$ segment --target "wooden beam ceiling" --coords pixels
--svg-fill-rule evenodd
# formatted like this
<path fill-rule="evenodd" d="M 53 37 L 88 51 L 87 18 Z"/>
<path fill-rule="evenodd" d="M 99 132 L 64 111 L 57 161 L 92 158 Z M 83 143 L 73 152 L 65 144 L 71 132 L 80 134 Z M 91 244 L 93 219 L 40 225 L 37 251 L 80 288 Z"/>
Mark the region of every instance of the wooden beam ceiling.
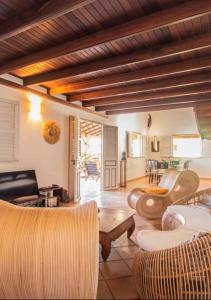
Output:
<path fill-rule="evenodd" d="M 0 41 L 2 41 L 34 27 L 63 15 L 80 8 L 92 2 L 97 0 L 65 0 L 60 1 L 56 0 L 50 0 L 45 3 L 36 9 L 33 9 L 25 11 L 22 14 L 12 18 L 0 24 Z"/>
<path fill-rule="evenodd" d="M 73 41 L 69 41 L 28 55 L 12 60 L 6 62 L 0 66 L 0 74 L 7 73 L 13 70 L 37 63 L 40 63 L 51 59 L 69 54 L 77 53 L 79 51 L 107 43 L 116 40 L 135 35 L 139 33 L 145 33 L 156 29 L 160 29 L 170 25 L 182 22 L 198 17 L 206 15 L 211 12 L 211 0 L 205 0 L 201 1 L 195 0 L 187 1 L 175 7 L 160 11 L 150 15 L 113 27 L 83 37 Z"/>
<path fill-rule="evenodd" d="M 74 109 L 81 110 L 84 112 L 91 114 L 97 115 L 99 117 L 106 118 L 106 116 L 102 115 L 94 111 L 73 103 L 69 103 L 68 101 L 59 99 L 60 98 L 55 97 L 33 89 L 28 87 L 25 87 L 21 85 L 6 79 L 2 78 L 0 78 L 0 85 L 7 86 L 5 87 L 11 88 L 19 92 L 27 93 L 31 93 L 37 95 L 43 99 L 47 100 L 63 105 Z"/>
<path fill-rule="evenodd" d="M 99 99 L 111 96 L 118 96 L 122 95 L 131 94 L 135 96 L 136 93 L 145 92 L 154 90 L 158 90 L 168 88 L 172 88 L 182 86 L 191 85 L 208 82 L 211 82 L 211 71 L 205 71 L 205 72 L 197 74 L 183 76 L 167 79 L 169 78 L 158 80 L 160 81 L 148 82 L 144 82 L 146 83 L 141 82 L 133 85 L 119 87 L 90 92 L 78 94 L 70 96 L 69 100 L 70 99 L 71 99 L 84 100 L 82 101 L 93 99 Z"/>
<path fill-rule="evenodd" d="M 24 78 L 24 85 L 42 84 L 46 82 L 84 74 L 95 73 L 99 71 L 130 65 L 142 62 L 145 62 L 168 57 L 174 56 L 180 54 L 188 53 L 196 51 L 207 48 L 211 46 L 211 34 L 204 34 L 190 39 L 184 40 L 177 42 L 173 42 L 163 46 L 164 45 L 157 46 L 151 49 L 137 50 L 131 53 L 117 56 L 96 61 L 88 63 L 84 63 L 80 65 L 72 66 L 66 68 L 30 76 Z M 71 92 L 71 90 L 68 90 L 68 86 L 63 90 L 61 89 L 60 93 Z M 59 93 L 58 89 L 57 93 Z"/>
<path fill-rule="evenodd" d="M 168 110 L 180 108 L 186 108 L 193 107 L 197 106 L 197 102 L 193 102 L 189 103 L 183 103 L 172 105 L 163 105 L 148 107 L 135 108 L 131 109 L 126 109 L 111 111 L 106 111 L 107 116 L 108 115 L 127 114 L 141 112 L 159 111 L 164 110 Z M 211 101 L 206 101 L 199 104 L 202 105 L 206 108 L 208 107 L 211 108 Z"/>
<path fill-rule="evenodd" d="M 110 105 L 96 106 L 95 109 L 97 111 L 109 111 L 123 109 L 136 108 L 144 106 L 148 107 L 156 105 L 173 104 L 183 103 L 196 102 L 203 102 L 207 100 L 211 100 L 211 93 L 206 93 L 208 94 L 192 95 L 179 97 L 167 98 L 158 99 L 143 101 L 132 102 L 126 103 L 114 104 Z"/>
<path fill-rule="evenodd" d="M 91 90 L 97 88 L 115 85 L 116 84 L 131 83 L 142 80 L 155 78 L 159 78 L 163 76 L 180 74 L 191 71 L 203 70 L 204 69 L 211 68 L 211 58 L 207 57 L 201 57 L 203 58 L 191 59 L 176 63 L 171 63 L 164 65 L 146 68 L 140 70 L 106 76 L 84 82 L 70 83 L 68 88 L 73 92 L 77 92 L 85 90 Z M 69 96 L 69 101 L 77 101 L 86 100 L 79 95 L 75 94 Z M 50 90 L 50 94 L 55 94 L 60 93 L 63 88 L 64 92 L 63 86 L 58 86 Z M 64 87 L 66 88 L 66 84 Z"/>
<path fill-rule="evenodd" d="M 209 92 L 211 92 L 211 84 L 207 83 L 203 84 L 184 87 L 180 87 L 176 88 L 162 90 L 147 92 L 135 95 L 129 96 L 110 97 L 94 100 L 87 101 L 83 101 L 83 105 L 84 107 L 97 106 L 114 104 L 125 103 L 150 100 L 164 98 L 176 97 L 190 95 L 201 94 Z"/>

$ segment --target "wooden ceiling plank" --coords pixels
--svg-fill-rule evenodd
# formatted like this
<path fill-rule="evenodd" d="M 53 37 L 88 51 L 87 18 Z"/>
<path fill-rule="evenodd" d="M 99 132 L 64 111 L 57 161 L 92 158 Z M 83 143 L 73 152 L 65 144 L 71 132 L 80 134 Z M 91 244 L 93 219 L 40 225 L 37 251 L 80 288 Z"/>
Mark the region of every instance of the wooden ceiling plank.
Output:
<path fill-rule="evenodd" d="M 202 94 L 211 92 L 211 84 L 199 84 L 201 85 L 196 85 L 185 87 L 173 88 L 171 89 L 161 90 L 153 92 L 153 91 L 140 94 L 131 96 L 129 96 L 109 97 L 101 99 L 87 101 L 83 101 L 83 107 L 98 106 L 114 104 L 126 103 L 138 101 L 144 101 L 163 98 L 179 97 L 183 96 L 192 95 Z"/>
<path fill-rule="evenodd" d="M 122 109 L 136 108 L 144 106 L 146 106 L 146 107 L 155 105 L 155 106 L 159 105 L 170 104 L 184 103 L 195 102 L 203 102 L 206 100 L 210 100 L 211 102 L 211 92 L 210 95 L 206 96 L 201 96 L 199 95 L 179 97 L 167 98 L 151 100 L 146 101 L 142 101 L 126 103 L 117 104 L 100 106 L 95 107 L 95 110 L 98 111 L 110 111 Z"/>
<path fill-rule="evenodd" d="M 4 22 L 0 26 L 0 41 L 2 41 L 18 34 L 34 27 L 63 15 L 80 8 L 96 0 L 64 0 L 60 1 L 56 0 L 49 0 L 44 4 L 40 6 L 37 10 L 33 9 L 34 10 L 28 10 L 17 16 Z"/>
<path fill-rule="evenodd" d="M 99 99 L 111 96 L 118 96 L 128 94 L 132 94 L 135 96 L 136 93 L 145 92 L 153 90 L 159 90 L 167 88 L 173 88 L 181 86 L 191 85 L 208 82 L 211 82 L 211 71 L 209 72 L 205 72 L 197 74 L 186 76 L 177 77 L 177 78 L 162 79 L 158 81 L 141 83 L 128 86 L 125 86 L 113 88 L 90 92 L 78 94 L 73 96 L 74 95 L 71 95 L 71 99 L 76 99 L 80 101 L 83 100 L 83 101 L 91 99 Z"/>
<path fill-rule="evenodd" d="M 72 93 L 73 92 L 86 91 L 102 87 L 111 86 L 117 84 L 122 84 L 132 82 L 136 82 L 142 80 L 148 79 L 159 78 L 163 76 L 181 74 L 186 72 L 206 69 L 211 67 L 211 57 L 201 57 L 203 58 L 191 59 L 181 62 L 171 63 L 167 64 L 153 67 L 145 68 L 140 70 L 106 76 L 98 78 L 97 79 L 69 84 L 69 90 L 71 86 Z M 75 94 L 69 96 L 69 101 L 78 101 L 87 100 Z M 63 87 L 60 86 L 50 89 L 50 94 L 57 94 L 59 88 L 59 93 Z"/>
<path fill-rule="evenodd" d="M 163 105 L 148 107 L 136 108 L 130 109 L 126 109 L 111 111 L 106 111 L 106 114 L 109 115 L 114 115 L 125 114 L 141 112 L 146 112 L 157 111 L 174 109 L 181 108 L 186 108 L 193 107 L 197 106 L 197 103 L 193 102 L 189 103 L 183 103 L 171 105 Z M 202 105 L 205 107 L 203 108 L 211 107 L 211 101 L 206 101 L 199 104 Z"/>
<path fill-rule="evenodd" d="M 86 74 L 93 73 L 100 71 L 134 64 L 174 56 L 180 54 L 188 53 L 202 49 L 207 48 L 211 46 L 211 37 L 210 32 L 209 34 L 199 35 L 193 38 L 177 42 L 173 42 L 163 46 L 163 45 L 151 49 L 133 51 L 132 53 L 121 55 L 92 62 L 69 67 L 36 75 L 29 76 L 24 78 L 24 85 L 42 84 L 49 81 L 63 79 L 68 77 Z M 64 93 L 61 90 L 60 93 Z"/>
<path fill-rule="evenodd" d="M 87 35 L 74 41 L 70 41 L 27 55 L 6 62 L 0 66 L 0 74 L 7 73 L 14 70 L 30 65 L 43 62 L 51 59 L 69 54 L 77 53 L 79 51 L 101 45 L 116 40 L 142 33 L 149 32 L 153 30 L 163 28 L 170 25 L 182 22 L 209 14 L 211 11 L 211 0 L 197 1 L 199 0 L 194 0 L 190 1 L 187 1 L 174 7 L 140 18 L 127 22 L 126 23 L 102 30 L 90 35 Z"/>

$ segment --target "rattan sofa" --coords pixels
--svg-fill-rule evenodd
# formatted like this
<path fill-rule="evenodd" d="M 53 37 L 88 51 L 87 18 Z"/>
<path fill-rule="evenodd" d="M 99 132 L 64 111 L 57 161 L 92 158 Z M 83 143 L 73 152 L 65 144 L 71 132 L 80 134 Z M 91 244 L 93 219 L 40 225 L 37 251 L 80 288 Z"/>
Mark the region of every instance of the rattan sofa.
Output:
<path fill-rule="evenodd" d="M 167 188 L 168 192 L 163 195 L 159 195 L 151 193 L 145 193 L 142 188 L 136 188 L 131 191 L 128 197 L 128 204 L 131 208 L 136 209 L 137 213 L 141 216 L 147 218 L 154 219 L 161 218 L 164 212 L 168 206 L 174 203 L 186 195 L 190 195 L 195 192 L 198 188 L 199 184 L 199 178 L 197 174 L 193 171 L 187 170 L 181 172 L 174 170 L 168 170 L 163 176 L 161 181 L 159 185 L 160 188 Z"/>
<path fill-rule="evenodd" d="M 156 251 L 145 251 L 140 249 L 134 260 L 133 269 L 137 289 L 141 299 L 211 299 L 211 232 L 204 234 L 194 241 L 186 243 L 176 247 L 168 249 Z M 211 189 L 207 189 L 188 196 L 180 200 L 178 204 L 186 204 L 205 205 L 203 200 L 206 195 L 211 195 Z M 170 229 L 175 229 L 165 222 L 164 227 Z"/>
<path fill-rule="evenodd" d="M 94 201 L 75 208 L 45 208 L 19 207 L 4 201 L 0 201 L 0 299 L 95 299 L 97 292 L 99 260 L 99 226 L 97 205 Z"/>

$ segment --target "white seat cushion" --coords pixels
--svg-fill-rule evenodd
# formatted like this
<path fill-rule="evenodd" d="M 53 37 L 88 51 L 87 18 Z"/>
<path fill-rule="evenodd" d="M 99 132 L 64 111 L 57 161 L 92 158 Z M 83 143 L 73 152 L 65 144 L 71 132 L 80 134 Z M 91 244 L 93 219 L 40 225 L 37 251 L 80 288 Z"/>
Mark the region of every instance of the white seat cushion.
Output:
<path fill-rule="evenodd" d="M 163 223 L 166 216 L 171 215 L 175 215 L 173 216 L 179 215 L 183 217 L 184 219 L 184 223 L 183 228 L 189 229 L 201 232 L 210 232 L 211 230 L 211 215 L 208 209 L 204 207 L 200 206 L 190 205 L 187 206 L 183 205 L 170 205 L 166 210 L 163 217 L 162 222 Z"/>
<path fill-rule="evenodd" d="M 173 222 L 172 220 L 170 221 L 180 227 L 173 230 L 166 231 L 168 230 L 159 231 L 157 230 L 142 230 L 138 232 L 137 236 L 137 240 L 140 247 L 144 250 L 149 251 L 153 251 L 166 249 L 178 246 L 184 243 L 193 241 L 199 237 L 201 233 L 211 232 L 211 217 L 210 210 L 205 207 L 193 205 L 187 205 L 189 206 L 181 205 L 170 205 L 166 210 L 163 216 L 162 221 L 162 228 L 166 229 L 167 224 L 166 219 L 170 217 L 180 222 Z"/>
<path fill-rule="evenodd" d="M 138 232 L 137 236 L 137 240 L 140 248 L 146 251 L 154 251 L 167 249 L 172 248 L 178 246 L 187 242 L 190 242 L 199 237 L 199 232 L 192 230 L 184 228 L 174 230 L 170 231 L 147 230 L 142 230 Z"/>

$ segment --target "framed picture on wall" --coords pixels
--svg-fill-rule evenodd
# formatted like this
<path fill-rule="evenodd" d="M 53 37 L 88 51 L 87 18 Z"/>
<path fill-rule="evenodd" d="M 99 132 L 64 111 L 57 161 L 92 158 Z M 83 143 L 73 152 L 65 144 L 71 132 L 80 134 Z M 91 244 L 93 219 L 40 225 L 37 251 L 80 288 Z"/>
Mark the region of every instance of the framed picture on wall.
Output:
<path fill-rule="evenodd" d="M 127 153 L 129 158 L 135 158 L 142 157 L 143 155 L 142 135 L 141 133 L 133 132 L 127 132 Z"/>

